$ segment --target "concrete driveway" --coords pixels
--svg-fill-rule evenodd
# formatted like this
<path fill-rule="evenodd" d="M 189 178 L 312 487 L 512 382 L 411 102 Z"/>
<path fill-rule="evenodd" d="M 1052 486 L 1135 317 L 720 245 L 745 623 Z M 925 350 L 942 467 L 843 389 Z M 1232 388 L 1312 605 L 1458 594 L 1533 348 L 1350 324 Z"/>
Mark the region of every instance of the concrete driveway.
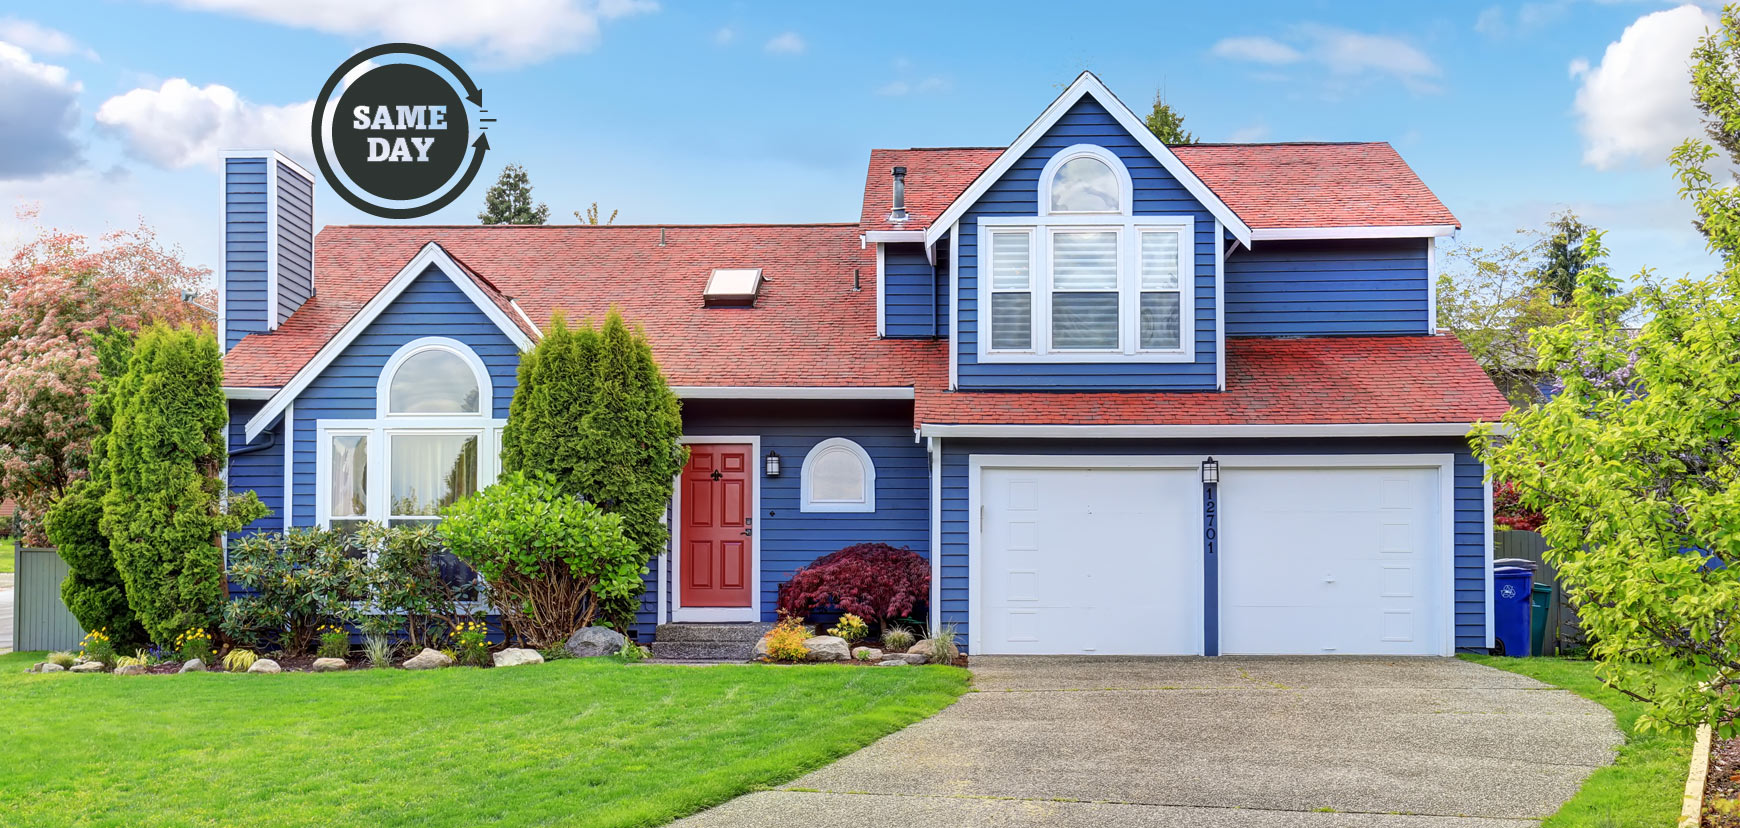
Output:
<path fill-rule="evenodd" d="M 1524 677 L 1451 659 L 1319 658 L 1122 659 L 1117 658 L 974 657 L 975 691 L 940 713 L 775 791 L 755 793 L 677 823 L 684 826 L 836 826 L 929 825 L 1229 827 L 1307 826 L 1511 828 L 1553 813 L 1595 768 L 1609 763 L 1621 737 L 1605 708 Z"/>

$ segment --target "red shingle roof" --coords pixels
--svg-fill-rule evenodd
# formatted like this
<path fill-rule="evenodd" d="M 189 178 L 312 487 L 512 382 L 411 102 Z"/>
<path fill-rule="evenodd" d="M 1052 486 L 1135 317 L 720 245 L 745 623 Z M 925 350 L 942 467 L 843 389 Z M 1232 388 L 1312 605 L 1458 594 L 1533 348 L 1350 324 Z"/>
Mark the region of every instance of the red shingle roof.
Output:
<path fill-rule="evenodd" d="M 1510 406 L 1453 335 L 1410 337 L 1233 338 L 1228 340 L 1227 387 L 1225 393 L 1137 392 L 1100 393 L 1050 392 L 1017 393 L 950 392 L 940 383 L 918 388 L 914 420 L 923 424 L 1060 425 L 1237 425 L 1387 423 L 1461 423 L 1498 420 Z"/>
<path fill-rule="evenodd" d="M 560 308 L 573 320 L 601 318 L 613 305 L 645 329 L 667 378 L 673 385 L 772 386 L 909 386 L 946 376 L 946 351 L 940 342 L 877 339 L 874 252 L 860 247 L 857 224 L 828 225 L 608 226 L 328 226 L 316 238 L 316 295 L 273 333 L 249 335 L 226 355 L 226 386 L 275 387 L 285 383 L 430 240 L 438 243 L 477 277 L 499 306 L 511 297 L 541 326 Z M 761 267 L 767 280 L 755 308 L 702 308 L 702 291 L 712 268 Z M 855 270 L 863 289 L 853 290 Z"/>
<path fill-rule="evenodd" d="M 1170 147 L 1181 160 L 1252 229 L 1347 226 L 1460 225 L 1456 219 L 1388 143 L 1349 143 L 1196 144 Z M 873 150 L 867 177 L 861 224 L 865 230 L 926 229 L 1003 151 L 996 148 L 925 148 L 904 150 Z M 906 193 L 911 220 L 898 227 L 886 221 L 891 200 L 891 167 L 907 166 Z"/>

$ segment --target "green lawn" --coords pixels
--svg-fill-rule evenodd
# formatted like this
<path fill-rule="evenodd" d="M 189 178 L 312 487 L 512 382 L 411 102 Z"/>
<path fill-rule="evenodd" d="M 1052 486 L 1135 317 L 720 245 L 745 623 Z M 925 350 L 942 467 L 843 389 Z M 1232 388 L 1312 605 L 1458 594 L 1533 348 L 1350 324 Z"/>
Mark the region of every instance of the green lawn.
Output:
<path fill-rule="evenodd" d="M 15 541 L 11 539 L 0 539 L 0 574 L 15 572 Z"/>
<path fill-rule="evenodd" d="M 1645 706 L 1603 685 L 1594 676 L 1594 662 L 1554 658 L 1519 659 L 1464 655 L 1464 659 L 1528 676 L 1565 689 L 1599 703 L 1611 710 L 1626 739 L 1613 765 L 1597 770 L 1570 801 L 1543 823 L 1543 828 L 1629 828 L 1633 826 L 1673 826 L 1679 816 L 1693 738 L 1691 731 L 1637 733 L 1635 723 Z"/>
<path fill-rule="evenodd" d="M 0 757 L 0 812 L 6 825 L 203 826 L 625 826 L 658 825 L 743 793 L 783 783 L 946 707 L 967 688 L 967 671 L 948 667 L 908 668 L 626 665 L 598 658 L 495 670 L 361 671 L 340 674 L 117 676 L 21 673 L 41 654 L 0 655 Z"/>

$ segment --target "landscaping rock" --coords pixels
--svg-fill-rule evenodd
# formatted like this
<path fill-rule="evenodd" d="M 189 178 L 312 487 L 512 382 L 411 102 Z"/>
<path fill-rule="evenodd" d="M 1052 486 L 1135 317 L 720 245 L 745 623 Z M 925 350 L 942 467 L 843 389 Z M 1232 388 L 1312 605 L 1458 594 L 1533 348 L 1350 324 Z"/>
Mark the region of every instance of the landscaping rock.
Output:
<path fill-rule="evenodd" d="M 30 672 L 47 673 L 61 672 L 67 669 L 60 665 L 47 662 L 42 662 L 32 667 Z"/>
<path fill-rule="evenodd" d="M 904 653 L 902 654 L 896 654 L 892 657 L 902 660 L 905 663 L 911 665 L 922 665 L 928 663 L 929 659 L 928 656 L 922 653 Z"/>
<path fill-rule="evenodd" d="M 884 654 L 880 649 L 867 647 L 858 647 L 853 649 L 851 655 L 854 660 L 865 661 L 879 661 L 883 660 Z"/>
<path fill-rule="evenodd" d="M 768 643 L 769 633 L 757 641 L 753 651 L 753 656 L 755 660 L 764 661 L 768 659 Z"/>
<path fill-rule="evenodd" d="M 419 670 L 443 668 L 448 667 L 454 664 L 454 660 L 443 653 L 429 648 L 424 648 L 419 654 L 403 662 L 402 666 L 409 670 Z"/>
<path fill-rule="evenodd" d="M 177 672 L 180 673 L 203 672 L 208 671 L 207 665 L 200 659 L 194 658 L 186 661 Z"/>
<path fill-rule="evenodd" d="M 492 654 L 493 666 L 500 667 L 515 666 L 544 663 L 543 657 L 535 650 L 520 648 L 508 648 Z"/>
<path fill-rule="evenodd" d="M 282 669 L 278 663 L 271 659 L 262 658 L 257 660 L 245 671 L 249 673 L 272 674 L 281 673 Z"/>
<path fill-rule="evenodd" d="M 343 671 L 348 669 L 348 664 L 344 659 L 336 658 L 317 658 L 312 664 L 312 671 L 318 673 L 338 671 Z"/>
<path fill-rule="evenodd" d="M 883 667 L 900 666 L 909 666 L 909 662 L 903 659 L 897 658 L 892 658 L 879 662 L 877 666 Z"/>
<path fill-rule="evenodd" d="M 87 661 L 74 666 L 70 671 L 74 673 L 99 673 L 104 671 L 104 667 L 101 662 L 93 661 Z"/>
<path fill-rule="evenodd" d="M 934 645 L 934 639 L 923 639 L 914 644 L 907 652 L 910 654 L 922 654 L 930 658 L 933 651 Z M 951 661 L 960 655 L 958 647 L 952 643 L 948 645 L 948 649 Z"/>
<path fill-rule="evenodd" d="M 145 675 L 147 671 L 145 666 L 140 664 L 129 664 L 118 667 L 114 670 L 114 675 Z"/>
<path fill-rule="evenodd" d="M 626 637 L 614 630 L 604 627 L 584 627 L 576 632 L 565 643 L 565 648 L 570 655 L 581 658 L 615 655 L 627 642 Z"/>
<path fill-rule="evenodd" d="M 811 637 L 804 641 L 804 645 L 810 652 L 810 660 L 821 662 L 845 661 L 851 658 L 851 649 L 844 639 L 834 636 L 824 636 Z"/>

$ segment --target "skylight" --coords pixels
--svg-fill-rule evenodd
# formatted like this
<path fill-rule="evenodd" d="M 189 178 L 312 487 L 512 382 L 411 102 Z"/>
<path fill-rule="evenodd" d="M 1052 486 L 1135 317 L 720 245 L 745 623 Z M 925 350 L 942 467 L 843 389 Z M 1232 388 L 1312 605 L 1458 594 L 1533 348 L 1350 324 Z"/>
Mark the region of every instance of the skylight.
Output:
<path fill-rule="evenodd" d="M 704 303 L 709 306 L 753 306 L 763 281 L 761 268 L 719 268 L 713 270 L 704 291 Z"/>

